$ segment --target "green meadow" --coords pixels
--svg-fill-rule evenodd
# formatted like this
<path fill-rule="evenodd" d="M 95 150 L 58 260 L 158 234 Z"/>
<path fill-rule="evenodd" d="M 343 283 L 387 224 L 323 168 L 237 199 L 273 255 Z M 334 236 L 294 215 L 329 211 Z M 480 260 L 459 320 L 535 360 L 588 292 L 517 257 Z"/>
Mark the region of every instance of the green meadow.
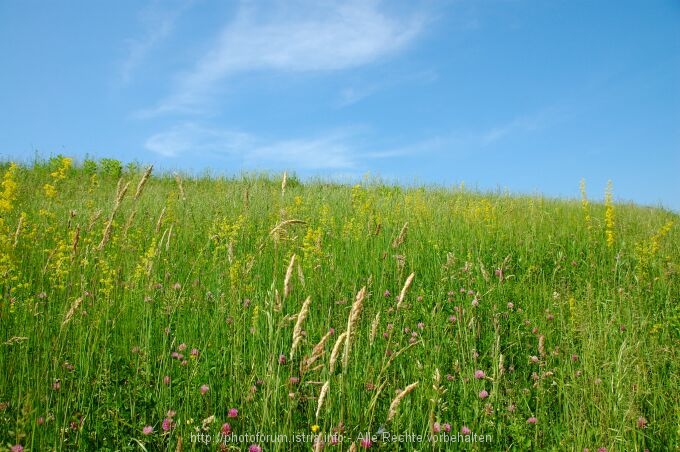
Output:
<path fill-rule="evenodd" d="M 24 451 L 73 450 L 265 450 L 556 450 L 659 451 L 680 449 L 680 236 L 678 215 L 667 210 L 614 202 L 616 185 L 593 190 L 574 180 L 574 200 L 471 191 L 463 187 L 399 187 L 368 178 L 355 186 L 320 181 L 302 182 L 290 175 L 194 176 L 156 173 L 149 168 L 108 159 L 75 163 L 61 156 L 27 165 L 0 164 L 0 450 Z"/>

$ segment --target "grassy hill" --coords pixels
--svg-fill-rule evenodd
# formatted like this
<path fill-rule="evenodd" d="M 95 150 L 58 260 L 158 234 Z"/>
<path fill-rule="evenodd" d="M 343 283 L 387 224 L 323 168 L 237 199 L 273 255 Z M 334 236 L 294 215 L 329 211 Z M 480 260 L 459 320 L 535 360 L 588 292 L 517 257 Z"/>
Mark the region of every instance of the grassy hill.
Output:
<path fill-rule="evenodd" d="M 403 188 L 369 181 L 353 186 L 254 175 L 232 178 L 194 178 L 157 174 L 112 160 L 87 161 L 75 168 L 69 158 L 59 157 L 27 167 L 4 163 L 0 171 L 0 448 L 37 450 L 313 450 L 316 435 L 328 451 L 368 447 L 379 450 L 530 450 L 677 450 L 680 446 L 680 239 L 678 215 L 664 210 L 612 203 L 610 190 L 604 204 L 589 202 L 584 188 L 581 202 L 437 188 Z"/>

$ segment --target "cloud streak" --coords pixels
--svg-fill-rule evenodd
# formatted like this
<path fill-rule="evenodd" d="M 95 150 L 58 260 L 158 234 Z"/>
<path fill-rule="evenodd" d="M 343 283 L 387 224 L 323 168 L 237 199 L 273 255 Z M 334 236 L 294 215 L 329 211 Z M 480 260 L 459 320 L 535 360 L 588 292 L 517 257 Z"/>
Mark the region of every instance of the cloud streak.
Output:
<path fill-rule="evenodd" d="M 230 130 L 206 127 L 189 121 L 177 125 L 165 131 L 157 133 L 148 138 L 145 143 L 146 149 L 166 158 L 177 158 L 189 155 L 209 156 L 235 160 L 247 168 L 294 168 L 304 170 L 342 170 L 355 168 L 357 164 L 356 156 L 350 143 L 351 137 L 345 132 L 333 132 L 319 137 L 277 140 L 267 140 L 251 134 Z"/>
<path fill-rule="evenodd" d="M 149 7 L 143 10 L 140 14 L 140 20 L 144 23 L 145 29 L 144 36 L 136 39 L 132 39 L 128 41 L 127 55 L 120 67 L 120 79 L 123 84 L 129 84 L 132 80 L 135 72 L 148 56 L 151 51 L 172 34 L 177 20 L 192 4 L 191 0 L 181 3 L 176 9 L 161 9 L 156 6 Z"/>
<path fill-rule="evenodd" d="M 358 0 L 347 2 L 313 2 L 309 1 L 283 2 L 267 10 L 243 2 L 233 21 L 224 26 L 209 49 L 188 72 L 178 75 L 173 92 L 157 107 L 145 113 L 151 115 L 168 112 L 196 110 L 218 92 L 227 79 L 237 74 L 251 71 L 268 70 L 291 73 L 336 71 L 359 67 L 393 55 L 402 50 L 418 36 L 423 29 L 425 18 L 419 14 L 401 18 L 381 12 L 379 2 Z"/>

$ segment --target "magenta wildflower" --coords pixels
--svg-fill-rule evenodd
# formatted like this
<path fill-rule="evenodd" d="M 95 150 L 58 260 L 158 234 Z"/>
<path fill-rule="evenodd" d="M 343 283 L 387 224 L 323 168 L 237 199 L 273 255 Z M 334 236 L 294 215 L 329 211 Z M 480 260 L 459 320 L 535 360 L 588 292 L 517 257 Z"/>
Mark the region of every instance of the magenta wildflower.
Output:
<path fill-rule="evenodd" d="M 475 307 L 479 305 L 479 302 L 477 298 L 474 298 L 471 303 L 471 305 Z"/>
<path fill-rule="evenodd" d="M 170 418 L 165 418 L 162 423 L 162 429 L 163 431 L 167 431 L 171 430 L 174 426 L 174 423 L 172 419 Z"/>
<path fill-rule="evenodd" d="M 251 444 L 249 447 L 248 451 L 251 452 L 262 452 L 262 447 L 257 444 Z"/>
<path fill-rule="evenodd" d="M 440 433 L 441 431 L 441 426 L 439 422 L 435 422 L 432 427 L 433 434 L 434 433 Z"/>
<path fill-rule="evenodd" d="M 286 356 L 284 354 L 280 354 L 278 358 L 278 363 L 281 365 L 285 365 L 286 363 Z"/>
<path fill-rule="evenodd" d="M 578 355 L 574 354 L 572 354 L 571 358 L 574 362 L 578 361 L 579 358 Z"/>
<path fill-rule="evenodd" d="M 55 380 L 52 386 L 52 389 L 56 391 L 60 390 L 61 386 L 61 384 L 60 380 Z"/>
<path fill-rule="evenodd" d="M 605 447 L 600 447 L 599 449 L 598 447 L 598 452 L 607 452 L 607 448 Z"/>
<path fill-rule="evenodd" d="M 202 395 L 205 395 L 210 389 L 208 385 L 205 384 L 200 387 L 200 391 Z"/>
<path fill-rule="evenodd" d="M 471 430 L 466 426 L 462 426 L 461 430 L 461 434 L 463 435 L 467 435 L 471 434 Z"/>
<path fill-rule="evenodd" d="M 360 442 L 360 447 L 367 449 L 371 447 L 372 445 L 372 441 L 368 438 L 362 438 Z"/>
<path fill-rule="evenodd" d="M 537 424 L 538 420 L 537 418 L 532 416 L 527 419 L 527 423 L 529 424 L 533 424 L 533 425 Z"/>
<path fill-rule="evenodd" d="M 11 452 L 23 452 L 24 449 L 22 445 L 19 444 L 12 446 L 10 449 Z"/>
<path fill-rule="evenodd" d="M 422 322 L 419 322 L 417 325 L 417 327 L 421 330 L 423 330 L 425 326 L 426 325 Z"/>
<path fill-rule="evenodd" d="M 299 377 L 297 377 L 293 376 L 289 378 L 289 382 L 291 385 L 295 385 L 299 383 L 300 380 Z"/>
<path fill-rule="evenodd" d="M 179 343 L 178 349 L 179 351 L 183 351 L 187 349 L 187 347 L 188 347 L 186 343 L 181 343 L 180 345 Z"/>
<path fill-rule="evenodd" d="M 329 438 L 329 444 L 332 445 L 336 445 L 340 442 L 339 441 L 338 435 L 334 434 Z"/>
<path fill-rule="evenodd" d="M 231 425 L 228 423 L 224 423 L 221 428 L 220 432 L 224 435 L 230 435 L 232 431 Z"/>
<path fill-rule="evenodd" d="M 143 427 L 142 432 L 145 435 L 151 435 L 153 432 L 153 427 L 149 425 Z"/>
<path fill-rule="evenodd" d="M 171 377 L 169 375 L 165 375 L 163 378 L 163 382 L 165 385 L 169 385 L 171 382 Z"/>
<path fill-rule="evenodd" d="M 444 423 L 442 427 L 445 432 L 447 433 L 451 432 L 451 425 L 448 423 Z"/>
<path fill-rule="evenodd" d="M 37 419 L 37 424 L 39 425 L 43 425 L 45 421 L 44 416 L 43 418 L 42 416 Z"/>
<path fill-rule="evenodd" d="M 646 428 L 647 425 L 647 421 L 645 417 L 639 417 L 637 421 L 637 427 L 641 429 Z"/>
<path fill-rule="evenodd" d="M 235 408 L 230 408 L 228 412 L 227 417 L 231 418 L 235 418 L 238 417 L 238 410 Z"/>
<path fill-rule="evenodd" d="M 474 377 L 477 379 L 482 379 L 485 377 L 485 373 L 481 370 L 476 370 L 474 374 Z"/>
<path fill-rule="evenodd" d="M 200 354 L 200 351 L 196 348 L 192 348 L 191 353 L 190 351 L 190 356 L 195 359 L 196 358 L 198 358 Z"/>
<path fill-rule="evenodd" d="M 384 295 L 385 298 L 390 297 L 390 295 L 391 295 L 389 290 L 385 290 Z"/>
<path fill-rule="evenodd" d="M 479 395 L 480 399 L 486 399 L 489 395 L 488 391 L 484 390 L 483 390 L 479 392 Z"/>
<path fill-rule="evenodd" d="M 457 321 L 457 317 L 455 315 L 451 315 L 450 317 L 449 315 L 448 321 L 452 323 L 455 323 Z"/>

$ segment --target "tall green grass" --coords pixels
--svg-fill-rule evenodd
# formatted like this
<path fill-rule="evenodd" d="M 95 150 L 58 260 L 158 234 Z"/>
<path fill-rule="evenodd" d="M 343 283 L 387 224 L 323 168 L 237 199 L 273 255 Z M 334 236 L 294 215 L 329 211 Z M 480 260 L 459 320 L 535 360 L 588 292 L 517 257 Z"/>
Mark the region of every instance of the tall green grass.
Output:
<path fill-rule="evenodd" d="M 255 442 L 264 450 L 313 450 L 312 442 L 278 443 L 261 440 L 215 444 L 221 429 L 236 434 L 286 435 L 289 441 L 321 435 L 328 450 L 348 450 L 371 431 L 373 450 L 435 450 L 453 448 L 472 450 L 671 450 L 680 448 L 680 307 L 678 215 L 664 210 L 607 202 L 574 201 L 471 192 L 463 189 L 406 188 L 369 181 L 353 187 L 319 182 L 301 183 L 295 179 L 255 175 L 227 178 L 153 175 L 139 187 L 145 170 L 108 159 L 73 167 L 68 159 L 59 157 L 29 166 L 0 166 L 0 448 L 20 445 L 27 450 L 247 450 Z M 350 313 L 363 286 L 367 290 L 353 322 L 350 348 L 339 342 L 339 360 L 331 373 L 328 360 L 339 336 L 348 329 Z M 377 433 L 450 436 L 465 443 L 393 441 Z M 410 273 L 416 274 L 398 310 L 397 299 Z M 297 316 L 309 296 L 309 309 L 304 319 Z M 291 360 L 294 328 L 300 341 Z M 407 395 L 399 391 L 417 382 Z"/>

